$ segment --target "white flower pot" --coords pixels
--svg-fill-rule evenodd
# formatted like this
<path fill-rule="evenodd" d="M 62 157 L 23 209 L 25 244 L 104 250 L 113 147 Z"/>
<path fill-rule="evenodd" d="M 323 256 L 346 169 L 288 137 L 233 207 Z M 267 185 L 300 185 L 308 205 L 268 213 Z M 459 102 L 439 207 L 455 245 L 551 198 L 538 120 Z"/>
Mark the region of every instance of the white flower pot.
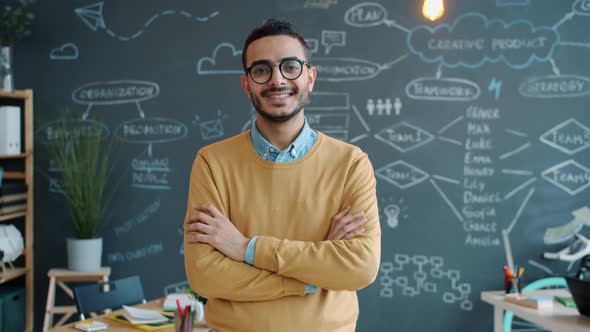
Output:
<path fill-rule="evenodd" d="M 79 239 L 67 238 L 67 247 L 68 269 L 75 271 L 85 272 L 98 271 L 102 266 L 102 250 L 103 238 L 84 239 Z"/>

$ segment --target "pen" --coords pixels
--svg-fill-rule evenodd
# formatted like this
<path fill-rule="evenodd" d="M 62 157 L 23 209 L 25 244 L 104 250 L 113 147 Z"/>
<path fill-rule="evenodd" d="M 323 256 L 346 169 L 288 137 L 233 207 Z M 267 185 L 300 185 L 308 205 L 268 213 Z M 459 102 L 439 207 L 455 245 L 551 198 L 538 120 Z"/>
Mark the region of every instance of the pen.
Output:
<path fill-rule="evenodd" d="M 182 315 L 183 315 L 179 299 L 176 299 L 177 309 L 179 315 L 182 320 Z"/>

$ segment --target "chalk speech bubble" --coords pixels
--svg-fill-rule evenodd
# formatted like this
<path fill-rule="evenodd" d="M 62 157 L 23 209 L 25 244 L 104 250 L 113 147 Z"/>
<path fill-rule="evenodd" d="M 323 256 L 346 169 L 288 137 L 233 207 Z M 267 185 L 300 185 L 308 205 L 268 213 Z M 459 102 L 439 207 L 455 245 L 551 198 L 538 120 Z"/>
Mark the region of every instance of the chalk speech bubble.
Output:
<path fill-rule="evenodd" d="M 376 26 L 382 24 L 387 24 L 387 14 L 386 10 L 382 5 L 378 3 L 367 2 L 365 3 L 360 3 L 348 9 L 345 13 L 344 17 L 345 23 L 354 27 L 371 27 Z"/>
<path fill-rule="evenodd" d="M 153 82 L 130 80 L 120 80 L 116 81 L 94 82 L 83 85 L 72 92 L 72 97 L 73 101 L 79 104 L 100 104 L 105 105 L 129 103 L 144 101 L 155 97 L 159 95 L 159 86 Z"/>
<path fill-rule="evenodd" d="M 176 141 L 185 137 L 188 132 L 186 125 L 176 120 L 161 118 L 144 118 L 140 119 L 135 119 L 123 122 L 117 128 L 114 133 L 115 137 L 125 142 L 141 144 L 146 143 L 162 143 Z"/>
<path fill-rule="evenodd" d="M 322 33 L 322 44 L 325 48 L 325 55 L 329 54 L 331 50 L 334 46 L 346 46 L 346 35 L 345 31 L 339 31 L 323 30 Z"/>

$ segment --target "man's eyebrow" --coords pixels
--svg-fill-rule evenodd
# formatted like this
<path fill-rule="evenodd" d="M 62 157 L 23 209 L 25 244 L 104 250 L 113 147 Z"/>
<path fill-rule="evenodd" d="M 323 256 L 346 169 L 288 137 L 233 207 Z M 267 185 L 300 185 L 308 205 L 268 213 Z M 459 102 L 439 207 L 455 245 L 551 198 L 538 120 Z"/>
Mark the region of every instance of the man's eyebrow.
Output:
<path fill-rule="evenodd" d="M 261 59 L 253 62 L 252 63 L 250 67 L 253 66 L 260 64 L 272 64 L 272 62 L 270 60 L 266 59 Z M 291 56 L 293 57 L 288 57 L 282 58 L 279 62 L 285 61 L 288 60 L 301 60 L 301 59 L 295 56 Z"/>

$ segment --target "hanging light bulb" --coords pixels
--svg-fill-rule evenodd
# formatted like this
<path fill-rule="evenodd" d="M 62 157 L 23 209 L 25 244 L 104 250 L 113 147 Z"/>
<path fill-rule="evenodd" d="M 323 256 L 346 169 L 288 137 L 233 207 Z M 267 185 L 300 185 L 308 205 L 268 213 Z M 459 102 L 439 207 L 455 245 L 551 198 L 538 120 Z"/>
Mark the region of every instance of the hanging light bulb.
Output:
<path fill-rule="evenodd" d="M 443 0 L 424 0 L 423 8 L 422 9 L 423 15 L 427 18 L 432 21 L 434 21 L 440 18 L 444 13 L 444 5 Z"/>

